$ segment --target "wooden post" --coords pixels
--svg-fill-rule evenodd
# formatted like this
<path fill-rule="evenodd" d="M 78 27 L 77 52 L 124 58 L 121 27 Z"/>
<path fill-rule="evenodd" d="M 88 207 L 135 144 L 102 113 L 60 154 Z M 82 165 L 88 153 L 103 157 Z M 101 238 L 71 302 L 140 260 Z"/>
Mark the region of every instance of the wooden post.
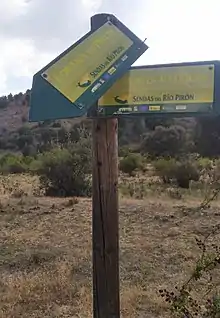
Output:
<path fill-rule="evenodd" d="M 118 128 L 118 123 L 117 119 L 98 118 L 93 120 L 93 198 L 92 227 L 93 259 L 93 318 L 120 318 L 119 277 L 119 253 L 118 217 L 118 136 L 117 132 Z M 108 21 L 111 15 L 105 14 L 97 14 L 91 18 L 91 29 L 95 30 Z M 96 104 L 93 111 L 98 109 Z"/>

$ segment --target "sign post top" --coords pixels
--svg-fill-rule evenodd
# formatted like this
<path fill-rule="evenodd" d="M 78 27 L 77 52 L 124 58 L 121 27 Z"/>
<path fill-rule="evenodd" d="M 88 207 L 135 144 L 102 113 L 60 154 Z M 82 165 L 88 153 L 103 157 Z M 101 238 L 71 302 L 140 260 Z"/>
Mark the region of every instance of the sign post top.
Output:
<path fill-rule="evenodd" d="M 32 89 L 30 119 L 34 121 L 49 119 L 73 118 L 81 116 L 86 114 L 90 108 L 120 77 L 124 75 L 129 68 L 149 47 L 142 41 L 114 16 L 107 14 L 100 14 L 92 17 L 91 22 L 92 30 L 36 74 L 35 73 Z"/>
<path fill-rule="evenodd" d="M 122 24 L 117 18 L 117 17 L 112 14 L 106 13 L 99 13 L 94 15 L 93 15 L 90 20 L 91 24 L 91 30 L 95 30 L 97 29 L 104 24 L 109 21 L 113 23 L 113 24 L 117 26 L 117 23 L 119 26 L 119 24 L 123 25 Z M 128 28 L 126 29 L 130 31 Z M 123 26 L 125 27 L 124 24 Z"/>
<path fill-rule="evenodd" d="M 91 30 L 94 30 L 98 28 L 102 25 L 108 21 L 112 21 L 112 20 L 117 18 L 114 15 L 106 13 L 99 13 L 94 15 L 93 15 L 90 20 L 91 28 Z"/>

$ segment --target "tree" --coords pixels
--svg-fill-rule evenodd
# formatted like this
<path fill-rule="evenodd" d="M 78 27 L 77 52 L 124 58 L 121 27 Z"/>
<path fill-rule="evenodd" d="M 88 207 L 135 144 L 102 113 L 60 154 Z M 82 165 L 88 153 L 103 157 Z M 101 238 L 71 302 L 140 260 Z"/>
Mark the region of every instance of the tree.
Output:
<path fill-rule="evenodd" d="M 158 126 L 152 131 L 146 134 L 141 146 L 141 150 L 146 153 L 153 157 L 158 157 L 162 156 L 167 157 L 173 157 L 179 155 L 185 151 L 187 151 L 187 143 L 186 132 L 184 128 L 180 126 L 174 125 L 169 127 Z"/>
<path fill-rule="evenodd" d="M 220 116 L 216 117 L 204 117 L 197 120 L 197 122 L 195 134 L 195 145 L 197 152 L 203 156 L 211 157 L 215 157 L 220 155 Z"/>
<path fill-rule="evenodd" d="M 6 108 L 8 104 L 8 101 L 6 96 L 2 96 L 1 98 L 0 96 L 0 108 Z"/>
<path fill-rule="evenodd" d="M 14 99 L 13 95 L 10 93 L 7 98 L 9 102 L 12 102 Z"/>

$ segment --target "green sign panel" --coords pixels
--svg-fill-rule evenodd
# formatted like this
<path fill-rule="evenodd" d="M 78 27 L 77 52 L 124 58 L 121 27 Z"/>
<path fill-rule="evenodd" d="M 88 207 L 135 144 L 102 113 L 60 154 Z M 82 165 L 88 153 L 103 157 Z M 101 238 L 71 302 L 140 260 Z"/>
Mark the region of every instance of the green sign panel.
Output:
<path fill-rule="evenodd" d="M 192 116 L 200 114 L 210 114 L 219 113 L 220 109 L 218 101 L 220 102 L 220 98 L 217 87 L 220 85 L 220 62 L 216 61 L 210 61 L 206 62 L 197 62 L 147 66 L 133 67 L 122 77 L 103 95 L 99 101 L 99 116 L 144 116 L 157 115 Z"/>
<path fill-rule="evenodd" d="M 56 119 L 78 117 L 85 115 L 93 104 L 114 84 L 114 82 L 124 75 L 129 68 L 149 47 L 144 43 L 120 22 L 117 19 L 117 23 L 109 21 L 94 32 L 89 32 L 81 39 L 53 61 L 36 74 L 34 76 L 32 88 L 30 114 L 30 121 L 37 121 L 49 119 Z"/>

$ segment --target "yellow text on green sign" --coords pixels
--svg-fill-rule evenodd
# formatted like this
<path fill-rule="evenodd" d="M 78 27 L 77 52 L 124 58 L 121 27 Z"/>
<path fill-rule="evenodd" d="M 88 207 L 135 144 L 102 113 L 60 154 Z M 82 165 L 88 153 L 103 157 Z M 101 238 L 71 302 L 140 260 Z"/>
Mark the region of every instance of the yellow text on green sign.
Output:
<path fill-rule="evenodd" d="M 41 75 L 61 93 L 72 102 L 76 100 L 104 73 L 113 65 L 115 61 L 123 55 L 125 51 L 132 46 L 133 42 L 115 26 L 110 22 L 108 22 L 100 28 L 52 65 Z"/>
<path fill-rule="evenodd" d="M 208 65 L 171 66 L 155 67 L 138 67 L 132 69 L 112 86 L 101 98 L 98 103 L 100 107 L 108 106 L 131 105 L 140 105 L 144 104 L 151 105 L 157 104 L 208 103 L 212 103 L 214 98 L 214 64 Z"/>

